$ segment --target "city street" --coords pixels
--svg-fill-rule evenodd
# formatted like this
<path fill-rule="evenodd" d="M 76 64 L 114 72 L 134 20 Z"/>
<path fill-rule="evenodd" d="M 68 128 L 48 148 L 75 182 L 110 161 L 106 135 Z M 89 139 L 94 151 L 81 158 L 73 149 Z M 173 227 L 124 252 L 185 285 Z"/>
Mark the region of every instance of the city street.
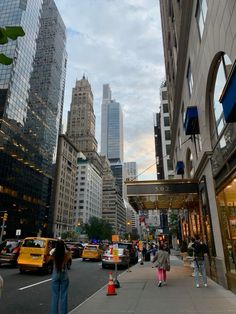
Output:
<path fill-rule="evenodd" d="M 33 314 L 49 313 L 51 297 L 51 275 L 45 275 L 32 272 L 29 272 L 25 274 L 20 274 L 17 268 L 11 268 L 7 266 L 2 266 L 0 269 L 0 273 L 4 279 L 4 288 L 2 296 L 0 300 L 0 314 L 19 314 L 35 313 Z M 83 263 L 81 259 L 74 259 L 71 270 L 69 272 L 70 279 L 69 294 L 68 307 L 70 311 L 80 304 L 95 292 L 108 283 L 109 269 L 102 269 L 101 262 L 84 261 Z M 120 273 L 122 269 L 117 272 Z"/>

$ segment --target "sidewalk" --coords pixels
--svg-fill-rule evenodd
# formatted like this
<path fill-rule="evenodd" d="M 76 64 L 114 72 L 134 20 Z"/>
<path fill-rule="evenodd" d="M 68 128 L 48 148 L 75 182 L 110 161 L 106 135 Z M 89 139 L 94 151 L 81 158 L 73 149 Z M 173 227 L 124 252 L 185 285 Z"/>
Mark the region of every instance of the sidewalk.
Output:
<path fill-rule="evenodd" d="M 205 314 L 236 314 L 236 296 L 231 292 L 218 285 L 212 280 L 208 279 L 208 287 L 195 288 L 193 284 L 193 280 L 190 267 L 184 267 L 182 261 L 175 256 L 171 256 L 171 271 L 167 273 L 167 286 L 158 287 L 156 279 L 156 268 L 152 268 L 151 262 L 145 262 L 144 265 L 137 264 L 131 268 L 131 272 L 126 271 L 119 276 L 120 288 L 116 289 L 117 295 L 113 296 L 106 296 L 107 287 L 104 287 L 72 311 L 69 314 L 122 314 L 126 313 L 131 314 L 152 314 L 156 313 L 163 314 L 194 314 L 198 313 Z"/>

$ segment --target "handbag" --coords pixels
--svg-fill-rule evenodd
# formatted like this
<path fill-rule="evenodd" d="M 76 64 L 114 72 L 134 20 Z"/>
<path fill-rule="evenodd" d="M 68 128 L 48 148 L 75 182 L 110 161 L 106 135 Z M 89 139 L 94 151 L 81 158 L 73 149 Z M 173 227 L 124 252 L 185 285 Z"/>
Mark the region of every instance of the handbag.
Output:
<path fill-rule="evenodd" d="M 166 264 L 166 268 L 165 266 L 166 271 L 170 271 L 170 264 Z"/>

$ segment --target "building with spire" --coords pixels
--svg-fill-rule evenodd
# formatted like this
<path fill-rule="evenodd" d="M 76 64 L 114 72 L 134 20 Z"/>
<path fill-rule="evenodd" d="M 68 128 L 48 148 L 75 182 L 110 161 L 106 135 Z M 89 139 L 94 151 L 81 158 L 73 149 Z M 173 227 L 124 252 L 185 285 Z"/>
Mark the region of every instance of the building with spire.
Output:
<path fill-rule="evenodd" d="M 97 141 L 95 137 L 95 120 L 96 120 L 93 107 L 93 95 L 90 84 L 87 78 L 83 75 L 82 79 L 76 81 L 76 84 L 72 91 L 72 99 L 70 109 L 68 113 L 67 127 L 67 131 L 66 133 L 71 142 L 74 144 L 78 151 L 83 153 L 94 165 L 101 174 L 102 172 L 102 165 L 100 159 L 100 157 L 97 152 Z"/>

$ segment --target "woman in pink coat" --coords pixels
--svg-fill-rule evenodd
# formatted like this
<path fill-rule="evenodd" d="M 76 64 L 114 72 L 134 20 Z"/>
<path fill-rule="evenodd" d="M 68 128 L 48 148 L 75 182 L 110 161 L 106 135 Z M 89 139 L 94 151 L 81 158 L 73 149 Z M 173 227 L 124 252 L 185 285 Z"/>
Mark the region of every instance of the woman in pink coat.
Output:
<path fill-rule="evenodd" d="M 169 254 L 164 248 L 163 244 L 160 244 L 159 249 L 153 259 L 153 263 L 157 269 L 157 273 L 158 287 L 160 287 L 163 285 L 161 284 L 166 284 L 166 271 L 169 271 L 170 269 L 170 261 Z"/>

